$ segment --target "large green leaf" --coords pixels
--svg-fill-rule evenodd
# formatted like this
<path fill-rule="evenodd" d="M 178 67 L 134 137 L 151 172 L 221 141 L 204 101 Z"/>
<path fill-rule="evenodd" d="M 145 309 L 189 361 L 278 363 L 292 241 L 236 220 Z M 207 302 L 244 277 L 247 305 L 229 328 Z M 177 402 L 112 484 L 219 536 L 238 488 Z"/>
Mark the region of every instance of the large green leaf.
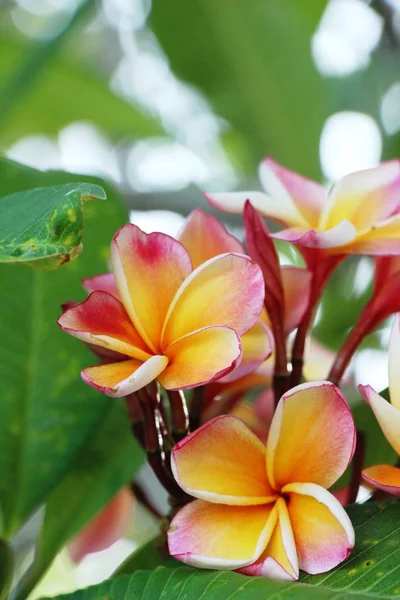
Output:
<path fill-rule="evenodd" d="M 263 578 L 251 578 L 231 572 L 204 571 L 181 567 L 172 569 L 163 567 L 150 571 L 137 571 L 131 576 L 126 575 L 93 587 L 64 596 L 58 596 L 57 600 L 65 599 L 78 600 L 104 600 L 108 598 L 115 600 L 172 600 L 187 598 L 202 600 L 259 600 L 263 598 L 271 600 L 331 600 L 343 600 L 348 599 L 361 600 L 400 597 L 399 571 L 400 557 L 400 508 L 399 501 L 350 506 L 348 510 L 356 531 L 356 546 L 350 559 L 329 573 L 318 576 L 303 576 L 300 583 L 292 583 L 268 580 Z"/>
<path fill-rule="evenodd" d="M 231 146 L 243 146 L 247 154 L 242 163 L 254 170 L 259 160 L 266 154 L 273 154 L 279 161 L 311 176 L 319 176 L 318 145 L 323 122 L 332 111 L 330 87 L 316 71 L 310 51 L 310 40 L 325 6 L 320 0 L 311 0 L 307 3 L 296 0 L 254 0 L 246 2 L 192 0 L 189 4 L 186 0 L 153 0 L 150 24 L 167 54 L 173 68 L 178 76 L 201 89 L 210 101 L 213 108 L 234 127 L 228 138 Z"/>
<path fill-rule="evenodd" d="M 12 583 L 13 579 L 14 571 L 14 560 L 13 551 L 11 545 L 4 540 L 0 540 L 0 600 L 7 600 Z"/>
<path fill-rule="evenodd" d="M 98 427 L 110 407 L 111 400 L 89 388 L 80 379 L 79 373 L 83 367 L 95 362 L 90 352 L 80 343 L 59 330 L 55 322 L 60 313 L 60 304 L 71 299 L 83 300 L 84 294 L 80 284 L 81 278 L 106 270 L 111 238 L 116 229 L 127 220 L 126 213 L 112 188 L 101 182 L 106 189 L 108 198 L 107 202 L 91 202 L 86 205 L 85 229 L 86 249 L 80 258 L 59 270 L 46 272 L 41 270 L 23 269 L 17 265 L 0 265 L 0 320 L 2 327 L 0 354 L 0 534 L 4 539 L 12 536 L 25 520 L 46 498 L 64 476 L 88 435 Z M 0 179 L 4 193 L 8 194 L 43 185 L 57 185 L 82 181 L 82 177 L 57 172 L 41 173 L 1 159 L 0 164 Z"/>
<path fill-rule="evenodd" d="M 115 494 L 121 486 L 131 480 L 134 472 L 143 462 L 144 456 L 133 439 L 122 404 L 112 402 L 101 423 L 82 448 L 62 481 L 47 497 L 45 516 L 39 539 L 36 557 L 32 568 L 22 582 L 16 597 L 25 600 L 28 594 L 50 565 L 55 555 L 69 539 L 75 535 Z"/>
<path fill-rule="evenodd" d="M 104 190 L 100 186 L 86 183 L 78 183 L 28 190 L 0 198 L 0 262 L 28 264 L 32 266 L 49 269 L 56 268 L 77 257 L 83 249 L 82 241 L 84 228 L 83 205 L 90 198 L 105 198 Z"/>
<path fill-rule="evenodd" d="M 91 121 L 102 129 L 115 141 L 127 136 L 146 137 L 160 134 L 163 130 L 158 122 L 144 113 L 141 109 L 118 96 L 110 88 L 108 82 L 83 63 L 82 57 L 73 56 L 68 49 L 49 62 L 29 91 L 20 102 L 16 102 L 7 119 L 1 126 L 0 139 L 2 146 L 8 146 L 23 136 L 31 134 L 41 134 L 56 135 L 61 128 L 75 121 Z M 29 42 L 23 37 L 11 37 L 3 31 L 0 36 L 0 76 L 3 84 L 12 73 L 12 69 L 16 69 L 25 62 L 40 43 Z"/>

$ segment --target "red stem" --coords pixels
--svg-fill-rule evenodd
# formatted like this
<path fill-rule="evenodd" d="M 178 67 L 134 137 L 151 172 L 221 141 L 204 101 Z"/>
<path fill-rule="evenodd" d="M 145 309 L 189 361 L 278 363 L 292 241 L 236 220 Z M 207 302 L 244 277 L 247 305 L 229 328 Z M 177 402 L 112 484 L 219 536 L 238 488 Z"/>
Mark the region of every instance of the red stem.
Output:
<path fill-rule="evenodd" d="M 365 450 L 365 436 L 363 432 L 357 429 L 357 439 L 356 446 L 354 454 L 352 461 L 352 470 L 348 502 L 352 503 L 356 502 L 360 486 L 361 480 L 361 476 L 364 462 Z"/>
<path fill-rule="evenodd" d="M 167 393 L 170 404 L 171 412 L 171 419 L 172 435 L 175 442 L 179 441 L 189 433 L 189 417 L 185 397 L 182 391 L 174 391 L 168 390 Z"/>

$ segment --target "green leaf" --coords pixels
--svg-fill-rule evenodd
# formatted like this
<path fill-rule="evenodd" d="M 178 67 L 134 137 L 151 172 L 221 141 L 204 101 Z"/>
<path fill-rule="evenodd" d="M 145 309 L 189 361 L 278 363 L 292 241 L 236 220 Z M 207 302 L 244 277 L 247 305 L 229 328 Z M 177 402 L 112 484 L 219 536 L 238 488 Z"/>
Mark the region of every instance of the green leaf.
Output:
<path fill-rule="evenodd" d="M 189 4 L 186 0 L 153 0 L 150 23 L 166 53 L 173 69 L 179 77 L 200 89 L 206 96 L 216 113 L 225 118 L 234 130 L 228 132 L 230 148 L 243 147 L 242 165 L 254 171 L 260 159 L 268 153 L 284 164 L 309 175 L 319 177 L 320 171 L 318 156 L 319 139 L 323 122 L 333 111 L 329 84 L 316 71 L 310 48 L 310 41 L 324 9 L 325 2 L 311 0 L 307 3 L 290 0 L 284 2 L 259 0 L 244 2 L 192 0 Z"/>
<path fill-rule="evenodd" d="M 123 404 L 118 402 L 110 403 L 109 408 L 97 430 L 89 437 L 61 482 L 50 494 L 47 499 L 44 522 L 41 530 L 34 564 L 18 591 L 17 598 L 24 600 L 50 565 L 57 552 L 92 518 L 97 514 L 122 486 L 131 480 L 134 473 L 144 461 L 144 454 L 138 447 L 132 436 L 127 420 Z"/>
<path fill-rule="evenodd" d="M 0 600 L 7 600 L 10 591 L 14 573 L 14 560 L 13 551 L 11 545 L 4 540 L 0 540 Z"/>
<path fill-rule="evenodd" d="M 10 538 L 30 515 L 43 503 L 50 492 L 60 483 L 89 435 L 97 430 L 113 402 L 84 384 L 80 378 L 80 369 L 97 362 L 83 344 L 62 332 L 55 323 L 61 311 L 60 304 L 68 300 L 82 300 L 85 296 L 80 283 L 81 278 L 106 271 L 112 234 L 127 220 L 127 215 L 114 190 L 103 182 L 99 182 L 106 190 L 109 201 L 88 203 L 86 209 L 86 250 L 79 259 L 58 270 L 46 272 L 42 270 L 22 269 L 18 266 L 5 264 L 0 266 L 0 321 L 2 325 L 2 342 L 0 352 L 0 536 Z M 18 165 L 10 161 L 0 160 L 0 179 L 3 191 L 8 194 L 39 186 L 69 184 L 86 178 L 59 172 L 44 173 Z"/>
<path fill-rule="evenodd" d="M 93 184 L 80 183 L 28 190 L 0 198 L 0 262 L 13 263 L 23 263 L 31 266 L 49 269 L 56 268 L 76 258 L 81 252 L 83 248 L 82 242 L 84 229 L 83 210 L 84 203 L 91 198 L 105 198 L 105 192 L 101 187 Z"/>
<path fill-rule="evenodd" d="M 57 600 L 67 599 L 76 600 L 104 600 L 108 598 L 115 600 L 176 600 L 186 598 L 195 598 L 199 600 L 259 600 L 263 598 L 271 600 L 344 600 L 348 599 L 361 600 L 400 597 L 400 588 L 398 572 L 400 561 L 400 541 L 398 533 L 400 529 L 400 505 L 398 501 L 390 500 L 384 503 L 377 503 L 351 506 L 348 510 L 356 531 L 356 546 L 349 559 L 330 572 L 319 576 L 302 575 L 300 582 L 291 583 L 255 577 L 247 577 L 233 572 L 198 570 L 186 567 L 172 568 L 159 567 L 151 571 L 137 571 L 131 576 L 122 576 L 93 587 L 70 594 L 56 597 Z"/>
<path fill-rule="evenodd" d="M 1 126 L 0 139 L 3 147 L 7 147 L 23 136 L 36 134 L 55 135 L 64 127 L 72 122 L 79 121 L 91 122 L 99 126 L 115 142 L 127 136 L 136 137 L 145 137 L 159 135 L 163 132 L 161 125 L 138 107 L 113 93 L 107 80 L 99 76 L 94 69 L 86 66 L 81 56 L 75 56 L 69 47 L 48 64 L 21 103 L 16 102 L 7 119 Z M 10 65 L 14 68 L 24 62 L 41 42 L 28 42 L 25 37 L 12 37 L 1 31 L 0 38 L 0 77 L 3 82 L 11 74 Z"/>
<path fill-rule="evenodd" d="M 159 539 L 157 538 L 148 542 L 143 546 L 134 551 L 120 566 L 112 576 L 130 574 L 141 569 L 153 569 L 160 565 L 171 567 L 177 566 L 181 566 L 180 562 L 170 556 L 165 556 L 163 551 L 161 553 L 158 547 Z"/>

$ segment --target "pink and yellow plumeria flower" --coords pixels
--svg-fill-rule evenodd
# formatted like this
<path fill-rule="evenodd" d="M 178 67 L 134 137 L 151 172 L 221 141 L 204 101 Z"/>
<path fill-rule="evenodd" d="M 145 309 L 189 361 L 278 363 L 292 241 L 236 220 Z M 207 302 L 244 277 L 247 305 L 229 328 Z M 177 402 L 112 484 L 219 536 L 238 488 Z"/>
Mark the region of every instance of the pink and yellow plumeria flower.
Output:
<path fill-rule="evenodd" d="M 113 276 L 100 276 L 105 287 L 101 292 L 99 280 L 96 289 L 83 303 L 70 308 L 57 320 L 62 329 L 85 342 L 117 353 L 118 361 L 91 367 L 82 371 L 82 378 L 90 385 L 111 396 L 122 397 L 134 392 L 156 379 L 167 389 L 187 389 L 218 379 L 236 367 L 241 357 L 241 337 L 257 322 L 263 306 L 264 284 L 260 268 L 246 255 L 230 252 L 213 258 L 194 269 L 189 255 L 181 243 L 165 234 L 157 233 L 148 235 L 129 223 L 116 233 L 111 244 L 111 260 Z M 115 283 L 118 293 L 118 298 L 106 289 Z"/>
<path fill-rule="evenodd" d="M 389 382 L 390 402 L 388 402 L 369 385 L 359 385 L 360 392 L 366 401 L 371 407 L 386 438 L 395 451 L 400 455 L 400 371 L 399 367 L 400 353 L 400 316 L 397 316 L 392 330 L 389 347 Z M 400 468 L 390 465 L 376 465 L 364 469 L 362 474 L 364 479 L 369 483 L 376 487 L 396 496 L 400 496 Z"/>
<path fill-rule="evenodd" d="M 168 536 L 170 554 L 182 561 L 193 566 L 231 570 L 238 569 L 245 574 L 297 580 L 300 569 L 312 574 L 328 571 L 347 558 L 354 545 L 354 531 L 349 518 L 339 502 L 327 489 L 338 480 L 351 460 L 355 444 L 355 429 L 351 411 L 339 390 L 328 381 L 298 385 L 281 398 L 272 421 L 266 448 L 241 420 L 231 416 L 218 417 L 207 423 L 175 446 L 172 453 L 172 469 L 177 482 L 188 494 L 198 498 L 181 509 L 172 521 Z"/>
<path fill-rule="evenodd" d="M 327 194 L 323 186 L 283 167 L 269 157 L 261 163 L 259 172 L 261 181 L 266 192 L 207 193 L 206 196 L 212 206 L 228 212 L 241 213 L 247 199 L 262 214 L 283 224 L 285 229 L 272 237 L 295 243 L 300 248 L 322 250 L 326 255 L 357 254 L 383 255 L 400 253 L 400 161 L 396 160 L 384 163 L 377 167 L 347 175 L 335 184 Z"/>

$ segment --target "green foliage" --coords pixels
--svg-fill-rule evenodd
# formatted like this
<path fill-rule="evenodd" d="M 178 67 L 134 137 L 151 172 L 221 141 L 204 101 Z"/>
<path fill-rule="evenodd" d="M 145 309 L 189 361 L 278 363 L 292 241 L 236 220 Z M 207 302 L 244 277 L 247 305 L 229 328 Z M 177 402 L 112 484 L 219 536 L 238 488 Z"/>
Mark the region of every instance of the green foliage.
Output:
<path fill-rule="evenodd" d="M 118 422 L 108 421 L 114 411 L 114 402 L 91 389 L 80 380 L 79 373 L 82 368 L 97 361 L 83 344 L 62 333 L 56 325 L 61 303 L 71 299 L 80 300 L 85 296 L 79 282 L 82 278 L 107 270 L 109 244 L 115 230 L 127 220 L 126 213 L 112 188 L 101 182 L 107 190 L 108 202 L 87 204 L 85 230 L 87 249 L 79 260 L 70 263 L 60 270 L 47 272 L 6 265 L 0 266 L 0 317 L 5 342 L 0 349 L 0 495 L 1 535 L 9 539 L 30 515 L 53 493 L 46 519 L 52 518 L 53 510 L 60 512 L 61 500 L 54 490 L 60 485 L 64 497 L 73 496 L 82 484 L 77 476 L 77 468 L 82 478 L 98 461 L 96 485 L 84 485 L 88 496 L 87 506 L 75 515 L 76 520 L 64 524 L 65 532 L 58 530 L 62 541 L 100 508 L 128 478 L 127 456 L 131 456 L 129 463 L 133 471 L 141 458 L 131 458 L 136 451 L 129 436 L 115 433 Z M 3 189 L 7 194 L 46 184 L 55 185 L 72 183 L 83 178 L 64 173 L 56 172 L 42 173 L 2 160 L 0 164 L 0 173 Z M 84 498 L 82 488 L 76 498 Z M 124 421 L 125 415 L 112 417 Z M 55 540 L 47 542 L 55 548 Z M 115 479 L 109 474 L 115 470 Z"/>
<path fill-rule="evenodd" d="M 5 541 L 0 539 L 0 600 L 7 600 L 9 592 L 10 591 L 13 578 L 14 560 L 13 551 L 10 544 Z"/>
<path fill-rule="evenodd" d="M 277 160 L 299 171 L 319 178 L 318 147 L 322 123 L 333 112 L 328 84 L 318 74 L 313 64 L 310 48 L 310 40 L 324 9 L 325 2 L 288 0 L 284 2 L 259 0 L 244 2 L 194 0 L 189 3 L 185 0 L 153 0 L 150 24 L 167 54 L 177 75 L 200 89 L 206 96 L 216 113 L 225 118 L 233 128 L 226 140 L 229 151 L 233 154 L 240 147 L 240 162 L 253 172 L 260 159 L 271 152 Z"/>
<path fill-rule="evenodd" d="M 104 190 L 100 186 L 83 183 L 80 183 L 28 190 L 0 198 L 0 262 L 15 263 L 22 263 L 32 266 L 50 269 L 56 268 L 76 258 L 81 252 L 83 248 L 82 240 L 84 228 L 83 213 L 83 205 L 89 198 L 105 198 Z"/>
<path fill-rule="evenodd" d="M 157 538 L 147 542 L 143 547 L 139 548 L 122 563 L 113 576 L 119 575 L 130 574 L 138 570 L 143 569 L 149 570 L 155 568 L 160 565 L 161 561 L 164 566 L 172 567 L 181 566 L 182 563 L 170 556 L 165 556 L 166 550 L 164 550 L 160 554 L 159 543 L 159 539 Z"/>
<path fill-rule="evenodd" d="M 330 600 L 343 600 L 350 598 L 362 600 L 395 597 L 400 597 L 398 573 L 400 554 L 400 541 L 398 535 L 400 524 L 399 502 L 391 500 L 384 503 L 379 503 L 351 506 L 348 510 L 356 531 L 356 546 L 350 558 L 344 563 L 329 573 L 318 576 L 303 575 L 300 583 L 293 583 L 248 577 L 231 572 L 198 570 L 185 567 L 169 568 L 159 567 L 152 571 L 138 570 L 131 576 L 126 575 L 93 587 L 68 595 L 58 596 L 57 600 L 65 599 L 78 600 L 104 600 L 109 597 L 115 600 L 146 600 L 194 598 L 204 600 L 257 600 L 261 598 L 289 600 L 301 599 Z"/>

